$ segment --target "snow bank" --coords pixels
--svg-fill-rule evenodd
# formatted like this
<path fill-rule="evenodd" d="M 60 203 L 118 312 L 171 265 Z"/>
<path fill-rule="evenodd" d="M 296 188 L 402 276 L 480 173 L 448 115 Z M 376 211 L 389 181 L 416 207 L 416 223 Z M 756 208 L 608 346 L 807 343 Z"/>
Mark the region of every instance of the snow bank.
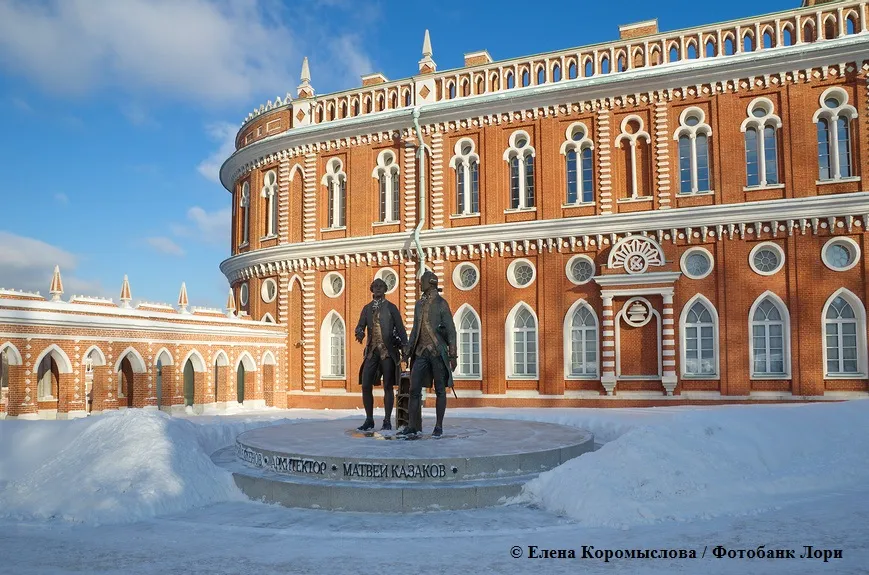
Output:
<path fill-rule="evenodd" d="M 1 469 L 17 459 L 27 470 L 11 478 L 0 493 L 0 516 L 15 518 L 60 518 L 71 521 L 93 523 L 123 523 L 212 503 L 245 498 L 235 486 L 230 474 L 218 468 L 211 462 L 207 448 L 226 440 L 224 436 L 236 437 L 233 428 L 242 429 L 246 424 L 240 423 L 213 430 L 157 412 L 141 410 L 124 410 L 85 420 L 66 422 L 17 422 L 9 436 L 12 441 L 27 439 L 26 444 L 7 443 Z"/>
<path fill-rule="evenodd" d="M 806 497 L 869 482 L 869 400 L 845 403 L 778 406 L 742 406 L 676 413 L 663 425 L 639 425 L 592 453 L 586 454 L 539 476 L 526 485 L 519 500 L 537 503 L 551 511 L 569 516 L 589 526 L 626 527 L 663 521 L 688 521 L 722 515 L 754 514 L 783 504 L 789 499 Z"/>

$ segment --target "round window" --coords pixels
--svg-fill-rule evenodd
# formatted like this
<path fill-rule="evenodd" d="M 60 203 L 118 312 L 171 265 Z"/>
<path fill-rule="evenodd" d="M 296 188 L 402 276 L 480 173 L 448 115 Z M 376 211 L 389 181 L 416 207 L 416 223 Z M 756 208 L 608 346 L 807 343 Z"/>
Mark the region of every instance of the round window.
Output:
<path fill-rule="evenodd" d="M 393 292 L 396 288 L 398 284 L 398 277 L 396 273 L 392 270 L 387 268 L 379 271 L 376 277 L 382 280 L 386 283 L 387 289 L 387 293 Z"/>
<path fill-rule="evenodd" d="M 327 273 L 323 280 L 323 291 L 327 296 L 332 298 L 337 297 L 343 292 L 344 286 L 344 281 L 342 276 L 336 272 Z"/>
<path fill-rule="evenodd" d="M 692 279 L 701 279 L 706 277 L 711 273 L 713 266 L 713 259 L 711 253 L 703 248 L 694 248 L 686 251 L 681 258 L 681 268 L 684 275 Z"/>
<path fill-rule="evenodd" d="M 469 290 L 477 285 L 479 278 L 479 273 L 475 265 L 470 263 L 463 263 L 456 267 L 453 272 L 453 282 L 456 287 L 462 290 Z"/>
<path fill-rule="evenodd" d="M 827 267 L 835 271 L 845 271 L 851 269 L 858 263 L 860 256 L 860 248 L 856 241 L 847 237 L 832 238 L 825 244 L 822 250 L 822 260 Z"/>
<path fill-rule="evenodd" d="M 249 290 L 248 285 L 249 284 L 245 283 L 240 286 L 239 293 L 239 298 L 241 306 L 247 306 L 249 301 Z"/>
<path fill-rule="evenodd" d="M 779 245 L 772 243 L 763 243 L 754 247 L 749 254 L 749 261 L 752 268 L 755 272 L 761 275 L 770 275 L 774 274 L 780 270 L 784 263 L 784 253 Z"/>
<path fill-rule="evenodd" d="M 264 281 L 261 287 L 261 296 L 264 302 L 269 303 L 273 302 L 277 295 L 277 284 L 274 279 L 269 278 Z"/>
<path fill-rule="evenodd" d="M 570 259 L 567 266 L 567 275 L 569 280 L 575 284 L 583 284 L 588 282 L 594 277 L 595 271 L 595 267 L 593 261 L 588 256 L 582 255 L 577 255 Z"/>
<path fill-rule="evenodd" d="M 508 268 L 508 280 L 513 287 L 520 288 L 530 285 L 535 280 L 535 269 L 530 261 L 523 259 L 519 259 L 510 264 Z"/>

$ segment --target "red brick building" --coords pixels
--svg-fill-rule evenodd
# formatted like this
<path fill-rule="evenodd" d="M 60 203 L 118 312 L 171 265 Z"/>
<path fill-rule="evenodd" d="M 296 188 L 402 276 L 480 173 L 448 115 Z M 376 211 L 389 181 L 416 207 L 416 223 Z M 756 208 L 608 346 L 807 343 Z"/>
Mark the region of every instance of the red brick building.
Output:
<path fill-rule="evenodd" d="M 282 331 L 286 344 L 273 354 L 276 364 L 271 404 L 310 407 L 349 407 L 361 404 L 357 375 L 363 349 L 351 336 L 373 278 L 382 277 L 411 327 L 417 278 L 424 266 L 436 272 L 453 311 L 460 338 L 455 405 L 615 406 L 863 397 L 869 395 L 866 316 L 869 202 L 861 176 L 867 173 L 869 62 L 866 2 L 809 0 L 793 10 L 672 32 L 659 32 L 656 20 L 621 27 L 618 41 L 496 62 L 485 51 L 466 54 L 463 68 L 439 72 L 427 33 L 417 76 L 393 82 L 378 73 L 363 77 L 361 89 L 316 96 L 306 60 L 296 98 L 278 99 L 250 113 L 237 135 L 237 150 L 221 168 L 221 181 L 233 196 L 232 255 L 220 265 L 233 288 L 234 308 L 263 323 L 255 329 Z"/>

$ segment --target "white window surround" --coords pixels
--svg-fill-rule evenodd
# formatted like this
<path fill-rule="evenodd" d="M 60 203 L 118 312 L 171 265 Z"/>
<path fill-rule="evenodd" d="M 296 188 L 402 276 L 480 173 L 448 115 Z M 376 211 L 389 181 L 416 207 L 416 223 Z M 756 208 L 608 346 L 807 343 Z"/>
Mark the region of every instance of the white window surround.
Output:
<path fill-rule="evenodd" d="M 822 357 L 824 374 L 824 379 L 869 379 L 869 359 L 867 359 L 867 321 L 866 310 L 860 298 L 845 288 L 840 288 L 829 297 L 822 308 L 821 317 L 822 331 L 821 335 L 823 355 Z M 828 350 L 826 338 L 827 311 L 832 303 L 837 297 L 842 297 L 851 307 L 856 315 L 857 327 L 857 355 L 858 373 L 828 373 L 827 366 L 828 356 Z"/>
<path fill-rule="evenodd" d="M 239 247 L 243 247 L 249 244 L 250 197 L 250 185 L 248 181 L 245 181 L 242 186 L 239 203 L 240 210 L 243 210 L 242 217 L 242 230 L 241 241 Z"/>
<path fill-rule="evenodd" d="M 529 287 L 534 284 L 536 277 L 536 266 L 529 260 L 525 258 L 517 258 L 508 265 L 507 272 L 507 278 L 510 285 L 517 289 L 521 289 Z M 515 275 L 516 267 L 522 263 L 528 264 L 532 271 L 532 275 L 531 280 L 525 284 L 520 284 Z"/>
<path fill-rule="evenodd" d="M 577 254 L 570 258 L 566 264 L 565 268 L 565 272 L 568 280 L 575 285 L 583 285 L 588 283 L 593 280 L 597 272 L 595 263 L 593 259 L 587 255 L 583 254 Z M 592 272 L 590 277 L 586 280 L 582 281 L 577 280 L 574 276 L 572 269 L 575 262 L 580 261 L 578 260 L 587 261 L 591 266 Z"/>
<path fill-rule="evenodd" d="M 601 334 L 600 321 L 592 306 L 584 299 L 580 298 L 574 302 L 566 312 L 563 322 L 563 340 L 564 378 L 568 380 L 599 380 L 601 376 Z M 596 330 L 595 349 L 597 368 L 597 372 L 593 374 L 572 374 L 572 325 L 574 315 L 582 306 L 589 310 L 594 321 L 594 326 Z"/>
<path fill-rule="evenodd" d="M 343 276 L 338 272 L 329 272 L 324 277 L 322 281 L 322 289 L 325 295 L 330 298 L 337 298 L 342 294 L 346 286 Z M 335 290 L 333 284 L 333 278 L 337 278 L 336 277 L 341 279 L 340 290 Z"/>
<path fill-rule="evenodd" d="M 239 288 L 239 302 L 242 307 L 247 306 L 249 302 L 249 288 L 247 283 L 243 283 Z"/>
<path fill-rule="evenodd" d="M 275 170 L 268 170 L 264 176 L 264 184 L 260 196 L 266 199 L 266 236 L 262 239 L 269 239 L 272 237 L 277 237 L 278 215 L 278 211 L 277 174 Z"/>
<path fill-rule="evenodd" d="M 782 300 L 774 292 L 767 290 L 756 298 L 749 311 L 748 318 L 748 329 L 750 380 L 791 380 L 791 361 L 790 357 L 791 337 L 789 310 Z M 757 307 L 767 299 L 775 305 L 782 319 L 783 328 L 782 332 L 783 342 L 783 359 L 784 373 L 778 374 L 755 373 L 754 358 L 753 327 L 754 323 L 753 318 Z"/>
<path fill-rule="evenodd" d="M 526 159 L 530 156 L 533 160 L 536 156 L 535 148 L 531 144 L 531 137 L 523 130 L 517 130 L 510 135 L 508 142 L 508 147 L 503 154 L 503 158 L 509 165 L 514 157 L 519 157 L 518 190 L 518 196 L 519 204 L 517 208 L 512 208 L 504 211 L 518 211 L 534 209 L 536 207 L 536 185 L 531 191 L 535 197 L 530 199 L 527 187 L 528 174 L 527 170 Z M 522 147 L 518 147 L 517 143 L 520 139 L 524 139 L 526 143 Z M 512 181 L 510 182 L 510 199 L 512 207 Z M 532 178 L 536 178 L 536 174 L 532 174 Z M 507 179 L 512 180 L 512 176 Z"/>
<path fill-rule="evenodd" d="M 386 292 L 387 294 L 391 294 L 397 290 L 400 280 L 400 276 L 394 269 L 387 267 L 379 269 L 375 276 L 375 279 L 380 279 L 387 283 L 388 288 Z M 395 277 L 395 282 L 391 288 L 388 287 L 390 283 L 386 280 L 386 276 L 390 273 Z"/>
<path fill-rule="evenodd" d="M 690 279 L 700 280 L 708 277 L 714 269 L 714 258 L 711 252 L 706 248 L 697 246 L 690 248 L 683 253 L 680 259 L 680 268 L 683 274 Z M 709 268 L 703 275 L 696 275 L 690 272 L 687 265 L 688 259 L 691 255 L 698 253 L 702 253 L 708 258 L 709 264 Z"/>
<path fill-rule="evenodd" d="M 839 272 L 849 270 L 853 268 L 859 263 L 861 256 L 861 249 L 858 243 L 850 237 L 842 236 L 829 239 L 822 248 L 821 253 L 821 257 L 824 264 L 831 270 Z M 844 267 L 837 267 L 830 262 L 829 255 L 829 251 L 832 247 L 840 245 L 850 251 L 852 257 L 852 261 Z"/>
<path fill-rule="evenodd" d="M 462 262 L 454 267 L 452 274 L 452 279 L 456 288 L 463 291 L 467 291 L 471 290 L 479 284 L 480 278 L 480 273 L 478 267 L 474 264 L 470 262 Z M 475 279 L 472 285 L 466 287 L 462 284 L 461 277 L 463 270 L 468 268 L 472 268 L 475 273 Z"/>
<path fill-rule="evenodd" d="M 264 280 L 261 286 L 261 294 L 262 300 L 266 303 L 271 303 L 276 299 L 278 290 L 276 281 L 272 278 L 268 278 Z"/>
<path fill-rule="evenodd" d="M 480 160 L 479 156 L 475 151 L 475 142 L 469 138 L 462 138 L 454 145 L 454 156 L 450 159 L 449 166 L 455 171 L 462 169 L 463 190 L 456 190 L 457 194 L 462 193 L 463 210 L 459 210 L 459 204 L 456 205 L 456 213 L 450 217 L 466 217 L 479 215 L 479 209 L 472 212 L 474 190 L 473 186 L 471 164 L 473 161 L 477 166 L 477 172 L 479 175 L 479 166 Z M 477 207 L 479 208 L 479 186 L 477 189 Z M 463 149 L 470 146 L 470 151 L 464 150 L 468 153 L 463 153 Z"/>
<path fill-rule="evenodd" d="M 326 316 L 321 324 L 320 337 L 320 379 L 342 380 L 346 380 L 346 325 L 338 312 L 332 310 Z M 333 339 L 333 335 L 336 339 L 336 344 L 341 345 L 341 349 L 339 349 L 339 355 L 343 353 L 343 373 L 334 373 L 333 368 L 341 368 L 342 357 L 337 357 L 338 365 L 333 365 L 332 349 Z M 343 335 L 343 342 L 340 341 Z M 336 321 L 340 323 L 335 324 Z M 337 333 L 341 331 L 344 333 Z"/>
<path fill-rule="evenodd" d="M 709 164 L 709 140 L 712 135 L 712 129 L 705 121 L 705 113 L 700 107 L 689 107 L 682 111 L 679 118 L 680 125 L 675 131 L 673 139 L 678 143 L 682 136 L 687 136 L 690 141 L 691 192 L 682 192 L 681 187 L 681 178 L 679 182 L 679 191 L 677 195 L 690 195 L 710 192 L 709 186 L 703 189 L 699 188 L 699 174 L 697 148 L 697 135 L 705 135 L 707 139 L 707 180 L 711 186 L 711 172 Z M 692 126 L 687 124 L 688 117 L 695 117 L 699 120 L 697 124 Z M 679 159 L 677 152 L 677 164 L 680 170 Z"/>
<path fill-rule="evenodd" d="M 623 119 L 620 125 L 621 132 L 616 138 L 614 144 L 616 149 L 621 149 L 621 144 L 623 140 L 629 142 L 631 162 L 631 171 L 632 179 L 630 183 L 630 199 L 636 200 L 644 197 L 638 195 L 637 160 L 637 145 L 640 140 L 644 140 L 648 146 L 651 146 L 651 137 L 644 129 L 644 123 L 642 117 L 635 115 L 629 115 Z M 627 132 L 628 124 L 633 121 L 637 123 L 637 130 L 632 133 Z"/>
<path fill-rule="evenodd" d="M 482 346 L 482 322 L 476 310 L 470 304 L 464 303 L 456 311 L 454 315 L 454 320 L 457 330 L 457 351 L 458 355 L 456 371 L 454 371 L 454 379 L 463 380 L 482 380 L 482 361 L 483 357 Z M 462 353 L 462 335 L 466 333 L 471 340 L 471 344 L 473 347 L 473 337 L 476 333 L 479 343 L 479 363 L 476 375 L 469 375 L 461 373 L 463 356 Z M 462 322 L 464 315 L 469 312 L 475 317 L 478 328 L 477 330 L 467 330 L 462 328 Z"/>
<path fill-rule="evenodd" d="M 634 296 L 627 300 L 623 306 L 614 317 L 615 337 L 615 354 L 616 376 L 617 380 L 653 380 L 662 379 L 663 369 L 662 336 L 662 320 L 661 315 L 647 299 L 643 297 Z M 657 374 L 629 375 L 623 375 L 621 371 L 621 343 L 620 339 L 621 331 L 621 321 L 625 316 L 630 304 L 633 299 L 642 302 L 645 306 L 649 313 L 644 326 L 653 320 L 656 322 L 657 356 Z"/>
<path fill-rule="evenodd" d="M 767 97 L 758 97 L 751 101 L 747 108 L 747 118 L 741 123 L 740 130 L 745 133 L 750 129 L 754 129 L 757 135 L 759 184 L 755 186 L 744 185 L 743 191 L 751 191 L 765 189 L 781 188 L 785 187 L 781 180 L 781 166 L 777 166 L 777 183 L 768 183 L 767 178 L 768 172 L 766 164 L 766 155 L 764 131 L 765 127 L 772 127 L 776 132 L 776 158 L 778 158 L 778 132 L 782 127 L 782 121 L 774 112 L 774 103 Z M 762 110 L 766 113 L 762 116 L 754 116 L 754 110 Z"/>
<path fill-rule="evenodd" d="M 577 164 L 577 180 L 576 201 L 572 203 L 565 201 L 562 207 L 569 207 L 595 204 L 594 199 L 585 203 L 582 199 L 585 191 L 581 156 L 583 151 L 587 149 L 594 151 L 594 145 L 592 140 L 588 137 L 589 131 L 586 125 L 582 122 L 574 122 L 568 126 L 565 132 L 565 139 L 560 148 L 560 153 L 565 156 L 565 162 L 570 151 L 576 152 Z M 573 135 L 581 130 L 583 134 L 582 138 L 578 140 L 573 140 Z"/>
<path fill-rule="evenodd" d="M 768 241 L 766 242 L 761 242 L 753 247 L 749 254 L 749 264 L 752 270 L 759 275 L 768 276 L 776 274 L 784 267 L 785 261 L 785 254 L 783 249 L 777 243 Z M 768 271 L 764 271 L 757 268 L 754 261 L 755 254 L 764 249 L 768 249 L 776 253 L 779 259 L 778 265 L 774 270 Z"/>
<path fill-rule="evenodd" d="M 700 380 L 706 379 L 713 380 L 720 379 L 719 318 L 716 307 L 703 295 L 698 293 L 691 298 L 683 305 L 679 320 L 679 328 L 680 340 L 679 344 L 680 356 L 680 377 L 685 379 Z M 702 302 L 711 315 L 713 322 L 713 340 L 714 362 L 715 370 L 713 374 L 689 374 L 685 372 L 687 359 L 686 354 L 687 347 L 686 343 L 687 323 L 688 315 L 691 309 L 698 301 Z"/>
<path fill-rule="evenodd" d="M 395 210 L 397 198 L 395 196 L 398 191 L 394 188 L 395 182 L 399 180 L 400 176 L 400 168 L 397 161 L 396 154 L 391 150 L 382 150 L 378 155 L 376 166 L 372 172 L 372 178 L 378 181 L 378 213 L 381 217 L 377 223 L 384 224 L 393 224 L 399 222 L 398 215 Z M 384 178 L 385 190 L 382 190 L 380 182 L 381 176 Z M 385 193 L 385 198 L 379 197 Z M 381 203 L 384 204 L 381 209 Z"/>
<path fill-rule="evenodd" d="M 505 353 L 506 379 L 511 380 L 537 380 L 539 377 L 540 355 L 539 342 L 539 320 L 533 308 L 523 301 L 519 301 L 511 310 L 508 314 L 505 323 Z M 514 326 L 516 316 L 519 312 L 523 308 L 528 310 L 534 321 L 535 329 L 531 332 L 527 332 L 533 334 L 536 353 L 535 372 L 531 374 L 516 375 L 514 361 L 514 341 L 515 337 Z"/>
<path fill-rule="evenodd" d="M 326 186 L 328 191 L 327 198 L 328 217 L 327 221 L 328 227 L 321 231 L 327 231 L 345 228 L 345 218 L 346 186 L 347 178 L 346 174 L 343 170 L 343 162 L 338 158 L 333 158 L 328 161 L 326 169 L 326 173 L 321 180 L 321 185 Z"/>
<path fill-rule="evenodd" d="M 848 93 L 840 87 L 832 87 L 825 90 L 819 98 L 820 108 L 813 114 L 813 122 L 817 124 L 823 119 L 828 121 L 830 154 L 830 166 L 833 172 L 832 178 L 823 180 L 818 179 L 818 183 L 834 181 L 850 181 L 859 180 L 858 176 L 845 176 L 841 174 L 839 158 L 842 152 L 839 148 L 838 128 L 836 120 L 843 115 L 849 122 L 859 117 L 856 108 L 848 103 Z M 839 106 L 832 108 L 826 107 L 825 102 L 829 98 L 836 98 L 839 102 Z M 848 144 L 852 142 L 854 137 L 853 130 L 849 130 Z M 851 163 L 851 169 L 855 169 L 853 157 Z"/>

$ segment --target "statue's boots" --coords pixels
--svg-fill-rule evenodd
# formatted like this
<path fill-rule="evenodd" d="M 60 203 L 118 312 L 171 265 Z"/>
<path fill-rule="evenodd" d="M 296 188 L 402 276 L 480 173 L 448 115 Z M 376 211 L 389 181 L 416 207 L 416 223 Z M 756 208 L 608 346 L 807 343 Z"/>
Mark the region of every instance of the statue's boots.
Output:
<path fill-rule="evenodd" d="M 439 437 L 443 435 L 443 431 L 441 427 L 435 427 L 432 433 L 433 438 L 434 437 Z"/>
<path fill-rule="evenodd" d="M 390 420 L 386 419 L 384 419 L 382 424 L 381 431 L 388 430 L 392 430 L 392 428 Z"/>
<path fill-rule="evenodd" d="M 371 430 L 375 428 L 375 424 L 373 420 L 374 419 L 366 419 L 364 423 L 359 427 L 357 429 L 360 431 L 367 431 Z"/>
<path fill-rule="evenodd" d="M 420 431 L 414 429 L 408 426 L 400 430 L 396 435 L 404 437 L 414 437 L 419 435 Z"/>

